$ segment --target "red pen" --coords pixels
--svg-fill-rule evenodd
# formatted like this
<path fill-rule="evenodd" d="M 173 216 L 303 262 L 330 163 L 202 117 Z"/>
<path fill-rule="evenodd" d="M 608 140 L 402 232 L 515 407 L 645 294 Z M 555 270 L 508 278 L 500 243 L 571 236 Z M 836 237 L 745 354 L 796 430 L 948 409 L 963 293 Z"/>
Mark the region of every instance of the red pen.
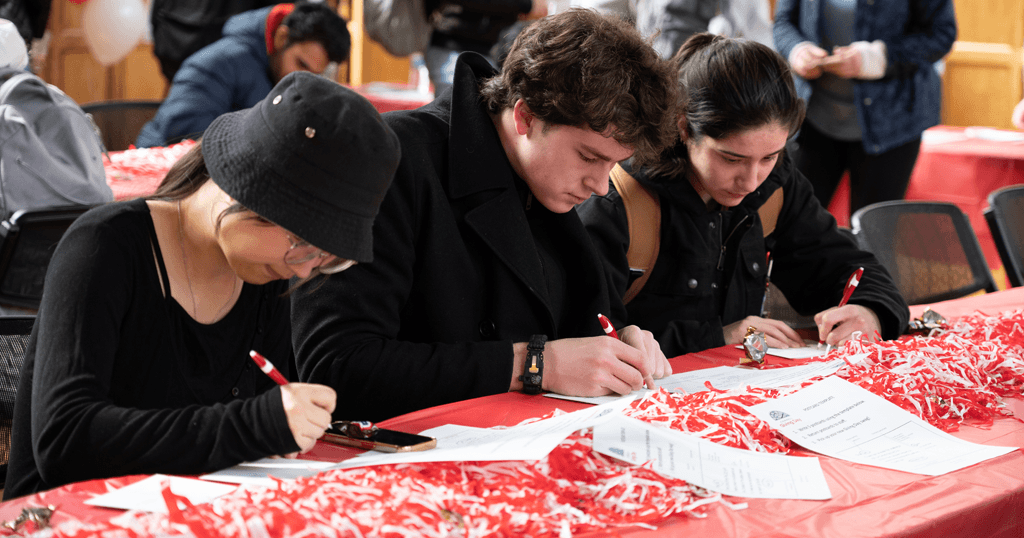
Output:
<path fill-rule="evenodd" d="M 845 287 L 843 296 L 839 304 L 839 308 L 845 306 L 856 288 L 859 284 L 864 271 L 863 267 L 856 270 L 849 278 Z"/>
<path fill-rule="evenodd" d="M 599 313 L 598 316 L 599 321 L 606 335 L 613 337 L 617 339 L 619 338 L 615 329 L 608 318 L 602 314 Z"/>
<path fill-rule="evenodd" d="M 253 349 L 250 353 L 250 356 L 260 369 L 279 385 L 288 385 L 289 383 L 270 361 Z"/>
<path fill-rule="evenodd" d="M 864 271 L 863 267 L 860 267 L 851 274 L 845 286 L 843 296 L 838 306 L 840 308 L 846 305 L 852 294 L 859 284 Z M 826 355 L 831 349 L 831 345 L 826 345 Z M 823 343 L 819 341 L 819 345 Z"/>

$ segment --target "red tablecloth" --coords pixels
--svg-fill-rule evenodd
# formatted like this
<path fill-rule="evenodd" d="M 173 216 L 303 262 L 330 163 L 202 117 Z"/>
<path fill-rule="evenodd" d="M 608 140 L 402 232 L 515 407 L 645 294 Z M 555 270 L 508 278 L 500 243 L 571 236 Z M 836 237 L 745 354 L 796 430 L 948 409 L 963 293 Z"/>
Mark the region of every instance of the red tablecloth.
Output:
<path fill-rule="evenodd" d="M 856 464 L 825 457 L 819 459 L 834 498 L 824 501 L 746 499 L 748 510 L 733 511 L 716 504 L 705 519 L 675 517 L 656 530 L 619 529 L 621 536 L 751 536 L 870 537 L 883 536 L 917 537 L 982 536 L 1020 538 L 1024 529 L 1024 453 L 1020 450 L 943 476 L 929 477 Z M 569 411 L 581 408 L 584 404 L 516 393 L 506 393 L 422 410 L 383 422 L 385 427 L 414 432 L 448 423 L 476 426 L 512 425 L 558 408 Z M 103 520 L 122 512 L 83 505 L 83 501 L 97 494 L 139 480 L 142 475 L 114 479 L 83 482 L 0 504 L 0 520 L 10 520 L 17 516 L 23 506 L 49 504 L 60 506 L 52 521 L 56 524 L 75 518 L 85 522 Z M 1011 290 L 932 305 L 938 311 L 950 317 L 981 310 L 989 313 L 1024 306 L 1024 287 Z M 953 435 L 972 442 L 1006 446 L 1024 447 L 1024 422 L 1003 417 L 988 429 L 965 424 Z M 741 351 L 728 346 L 672 359 L 674 370 L 678 371 L 737 364 Z M 313 452 L 314 459 L 338 460 L 350 457 L 355 451 L 322 443 Z M 1016 417 L 1024 417 L 1024 398 L 1008 401 Z M 772 356 L 768 362 L 786 362 Z M 915 306 L 915 316 L 924 308 Z"/>
<path fill-rule="evenodd" d="M 115 200 L 124 200 L 148 195 L 154 192 L 173 163 L 193 145 L 193 141 L 187 141 L 168 147 L 160 147 L 111 152 L 111 161 L 104 159 L 108 182 L 113 192 Z M 368 99 L 380 113 L 417 108 L 429 102 L 432 96 L 419 93 L 405 85 L 376 82 L 352 88 Z"/>
<path fill-rule="evenodd" d="M 962 127 L 938 126 L 926 131 L 919 156 L 909 183 L 905 199 L 941 201 L 954 203 L 968 215 L 990 267 L 998 271 L 1003 267 L 983 214 L 989 193 L 1004 186 L 1024 183 L 1024 141 L 995 141 L 972 136 L 976 132 L 995 132 L 991 130 L 972 131 Z M 828 207 L 840 225 L 849 226 L 849 181 L 844 178 Z M 997 280 L 997 285 L 1006 286 L 1003 272 Z"/>
<path fill-rule="evenodd" d="M 354 87 L 354 89 L 369 100 L 380 113 L 398 110 L 414 109 L 430 102 L 434 96 L 417 92 L 415 88 L 404 84 L 374 82 Z"/>

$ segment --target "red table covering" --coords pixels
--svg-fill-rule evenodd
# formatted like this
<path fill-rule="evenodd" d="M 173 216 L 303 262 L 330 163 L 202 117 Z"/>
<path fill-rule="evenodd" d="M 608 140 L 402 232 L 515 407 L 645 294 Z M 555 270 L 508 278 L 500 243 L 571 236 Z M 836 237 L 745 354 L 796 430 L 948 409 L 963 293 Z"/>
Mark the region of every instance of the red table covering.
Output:
<path fill-rule="evenodd" d="M 743 499 L 750 507 L 735 512 L 721 505 L 713 505 L 705 519 L 674 517 L 655 530 L 619 529 L 619 536 L 697 536 L 916 537 L 983 536 L 1019 538 L 1024 534 L 1024 452 L 1017 450 L 1001 457 L 934 478 L 820 457 L 820 462 L 834 498 L 826 501 Z M 568 411 L 583 408 L 584 404 L 516 393 L 507 393 L 426 409 L 383 422 L 382 426 L 413 432 L 449 423 L 477 426 L 512 425 L 558 408 Z M 81 504 L 90 497 L 144 478 L 142 475 L 78 483 L 0 504 L 0 520 L 13 520 L 25 505 L 58 505 L 53 524 L 73 519 L 87 522 L 104 520 L 122 512 Z M 1007 401 L 1017 418 L 999 418 L 988 430 L 966 423 L 953 435 L 972 442 L 1005 446 L 1024 447 L 1024 399 L 1017 398 Z M 931 305 L 949 318 L 979 310 L 992 313 L 1024 306 L 1024 287 Z M 671 359 L 676 371 L 737 364 L 741 351 L 731 347 L 723 347 Z M 313 459 L 338 460 L 352 456 L 355 451 L 320 442 L 312 454 Z M 769 363 L 788 361 L 769 356 Z M 914 315 L 925 309 L 915 306 Z"/>

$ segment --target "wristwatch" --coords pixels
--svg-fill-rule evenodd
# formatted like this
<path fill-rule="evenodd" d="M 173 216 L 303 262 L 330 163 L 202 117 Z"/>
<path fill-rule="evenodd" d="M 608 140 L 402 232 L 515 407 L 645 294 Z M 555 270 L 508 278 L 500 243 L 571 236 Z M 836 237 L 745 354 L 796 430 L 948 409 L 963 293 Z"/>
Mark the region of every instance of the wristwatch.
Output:
<path fill-rule="evenodd" d="M 523 392 L 527 394 L 539 394 L 542 390 L 543 368 L 543 351 L 547 339 L 546 335 L 532 335 L 527 346 L 527 353 L 523 375 L 519 376 L 519 380 L 523 381 Z"/>

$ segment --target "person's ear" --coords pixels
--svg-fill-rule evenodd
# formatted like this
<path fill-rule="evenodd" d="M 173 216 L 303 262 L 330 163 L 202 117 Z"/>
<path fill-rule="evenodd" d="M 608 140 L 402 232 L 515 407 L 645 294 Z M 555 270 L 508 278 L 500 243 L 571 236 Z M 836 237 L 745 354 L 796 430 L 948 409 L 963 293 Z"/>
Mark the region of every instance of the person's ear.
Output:
<path fill-rule="evenodd" d="M 680 114 L 677 119 L 677 125 L 680 141 L 686 142 L 689 137 L 687 129 L 688 125 L 686 117 L 684 114 Z"/>
<path fill-rule="evenodd" d="M 281 23 L 274 32 L 273 39 L 274 48 L 275 52 L 279 52 L 285 49 L 288 43 L 289 31 L 288 27 Z"/>
<path fill-rule="evenodd" d="M 522 135 L 526 135 L 537 120 L 523 99 L 518 99 L 513 108 L 513 118 L 517 134 Z"/>

